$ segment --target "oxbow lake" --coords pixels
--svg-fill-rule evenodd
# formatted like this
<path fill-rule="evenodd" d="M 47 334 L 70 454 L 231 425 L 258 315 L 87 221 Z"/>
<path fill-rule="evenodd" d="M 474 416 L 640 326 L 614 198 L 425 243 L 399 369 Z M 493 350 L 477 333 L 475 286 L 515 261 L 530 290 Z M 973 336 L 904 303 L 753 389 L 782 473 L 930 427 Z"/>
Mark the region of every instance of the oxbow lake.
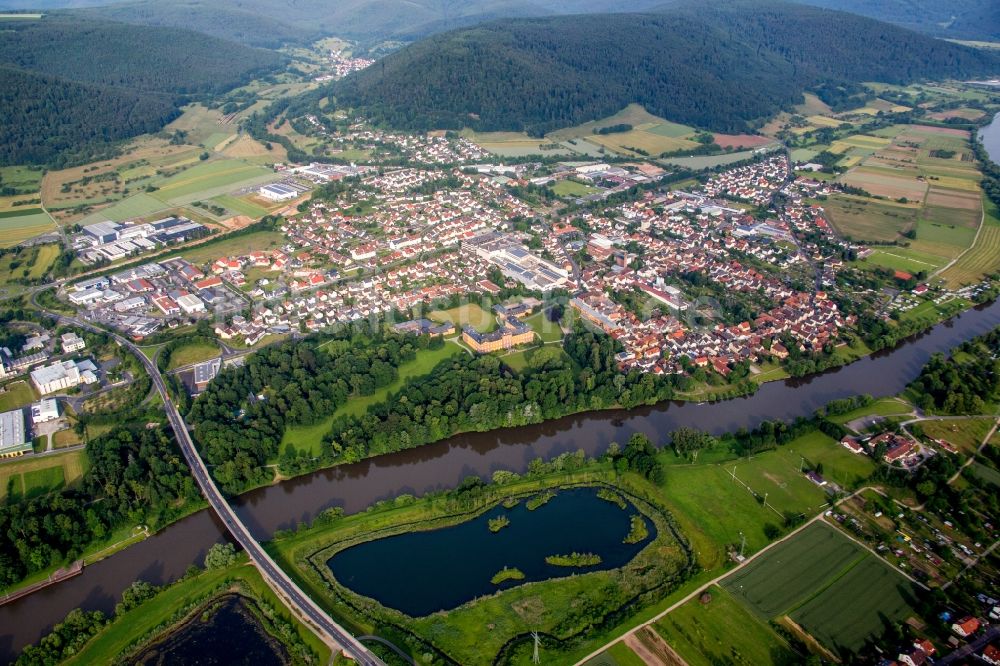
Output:
<path fill-rule="evenodd" d="M 427 531 L 411 532 L 365 542 L 336 553 L 327 563 L 335 578 L 350 590 L 414 617 L 454 608 L 478 597 L 517 585 L 593 571 L 614 569 L 625 565 L 656 537 L 656 528 L 648 518 L 643 517 L 650 535 L 640 543 L 626 545 L 623 540 L 629 532 L 631 516 L 639 513 L 630 502 L 625 509 L 598 497 L 595 488 L 564 489 L 545 504 L 529 511 L 524 500 L 511 510 L 498 506 L 477 517 L 459 524 Z M 573 552 L 598 554 L 602 560 L 600 564 L 584 567 L 551 566 L 544 561 L 547 556 L 569 554 Z M 523 580 L 492 584 L 491 578 L 505 567 L 518 569 L 526 575 Z M 488 528 L 488 519 L 507 515 L 511 524 L 494 533 Z"/>

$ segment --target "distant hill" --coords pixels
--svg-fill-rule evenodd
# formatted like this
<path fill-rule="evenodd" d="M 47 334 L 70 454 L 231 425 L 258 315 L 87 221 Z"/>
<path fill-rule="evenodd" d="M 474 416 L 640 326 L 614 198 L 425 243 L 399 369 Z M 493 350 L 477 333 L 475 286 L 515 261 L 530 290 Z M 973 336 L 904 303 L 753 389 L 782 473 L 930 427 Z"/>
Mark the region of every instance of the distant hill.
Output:
<path fill-rule="evenodd" d="M 0 107 L 3 117 L 0 127 L 0 164 L 59 164 L 86 161 L 110 152 L 109 143 L 145 133 L 157 131 L 179 113 L 172 95 L 145 93 L 86 85 L 47 75 L 23 71 L 0 66 Z"/>
<path fill-rule="evenodd" d="M 188 30 L 137 26 L 54 16 L 35 21 L 7 21 L 0 44 L 0 66 L 2 70 L 0 163 L 32 163 L 61 164 L 105 151 L 105 144 L 161 128 L 185 101 L 226 91 L 283 64 L 282 58 L 275 53 L 234 44 Z"/>
<path fill-rule="evenodd" d="M 126 2 L 110 3 L 106 6 L 79 10 L 80 15 L 146 25 L 177 26 L 194 29 L 211 35 L 251 45 L 273 47 L 283 42 L 305 41 L 331 35 L 354 39 L 368 46 L 383 40 L 414 40 L 439 31 L 470 25 L 492 18 L 538 16 L 623 10 L 620 3 L 608 0 L 418 0 L 140 0 Z M 631 11 L 650 9 L 664 0 L 633 0 L 627 8 Z"/>
<path fill-rule="evenodd" d="M 807 4 L 825 8 L 841 10 L 866 16 L 940 37 L 965 40 L 1000 41 L 1000 3 L 996 0 L 796 0 Z"/>
<path fill-rule="evenodd" d="M 339 106 L 353 106 L 388 124 L 413 129 L 472 127 L 479 130 L 524 130 L 537 134 L 610 115 L 630 103 L 640 103 L 657 116 L 714 130 L 741 131 L 752 128 L 754 122 L 801 101 L 803 91 L 821 85 L 828 90 L 853 81 L 906 82 L 922 78 L 968 77 L 1000 72 L 1000 56 L 948 43 L 863 17 L 784 2 L 705 2 L 697 7 L 681 7 L 654 14 L 623 14 L 503 20 L 437 35 L 403 49 L 333 86 Z"/>

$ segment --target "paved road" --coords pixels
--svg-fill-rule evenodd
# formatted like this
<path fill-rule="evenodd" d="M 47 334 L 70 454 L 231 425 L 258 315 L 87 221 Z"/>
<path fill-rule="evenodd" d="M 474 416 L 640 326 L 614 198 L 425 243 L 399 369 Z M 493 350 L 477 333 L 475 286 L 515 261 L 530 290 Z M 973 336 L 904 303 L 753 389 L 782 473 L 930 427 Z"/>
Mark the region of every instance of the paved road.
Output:
<path fill-rule="evenodd" d="M 974 653 L 978 653 L 990 643 L 994 640 L 1000 637 L 1000 626 L 992 626 L 985 631 L 982 635 L 973 641 L 959 648 L 938 660 L 934 663 L 941 665 L 946 665 L 956 661 L 962 660 Z"/>
<path fill-rule="evenodd" d="M 96 332 L 110 334 L 118 344 L 136 356 L 145 367 L 164 403 L 166 414 L 181 449 L 204 496 L 232 535 L 256 565 L 267 582 L 289 607 L 331 644 L 335 644 L 358 663 L 367 666 L 385 666 L 381 660 L 331 618 L 291 580 L 254 538 L 222 495 L 197 451 L 184 422 L 168 393 L 163 378 L 155 364 L 143 354 L 135 344 L 120 336 L 73 317 L 47 311 L 47 313 L 63 322 Z"/>

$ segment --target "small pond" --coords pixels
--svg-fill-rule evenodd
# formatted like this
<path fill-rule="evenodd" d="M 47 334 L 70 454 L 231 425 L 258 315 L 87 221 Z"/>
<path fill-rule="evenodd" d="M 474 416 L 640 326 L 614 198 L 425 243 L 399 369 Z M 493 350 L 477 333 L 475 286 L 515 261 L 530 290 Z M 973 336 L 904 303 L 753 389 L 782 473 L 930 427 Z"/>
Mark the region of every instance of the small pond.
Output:
<path fill-rule="evenodd" d="M 282 666 L 291 662 L 283 646 L 266 632 L 247 607 L 248 601 L 235 593 L 219 600 L 219 605 L 214 607 L 206 622 L 199 614 L 172 633 L 147 649 L 133 663 L 143 666 L 226 665 Z"/>
<path fill-rule="evenodd" d="M 454 608 L 472 599 L 520 584 L 594 571 L 618 568 L 632 560 L 656 535 L 656 528 L 648 518 L 642 516 L 650 536 L 638 543 L 626 545 L 623 541 L 630 531 L 631 517 L 639 512 L 630 502 L 624 510 L 612 502 L 599 498 L 595 488 L 561 490 L 552 500 L 530 512 L 524 500 L 511 510 L 498 506 L 471 520 L 444 528 L 400 534 L 358 544 L 335 554 L 326 562 L 335 578 L 350 590 L 414 617 Z M 546 564 L 545 557 L 573 553 L 594 553 L 602 558 L 599 564 L 583 567 L 565 567 Z M 526 578 L 495 585 L 490 579 L 505 567 L 519 569 Z M 510 522 L 497 532 L 490 532 L 489 520 L 506 514 Z"/>

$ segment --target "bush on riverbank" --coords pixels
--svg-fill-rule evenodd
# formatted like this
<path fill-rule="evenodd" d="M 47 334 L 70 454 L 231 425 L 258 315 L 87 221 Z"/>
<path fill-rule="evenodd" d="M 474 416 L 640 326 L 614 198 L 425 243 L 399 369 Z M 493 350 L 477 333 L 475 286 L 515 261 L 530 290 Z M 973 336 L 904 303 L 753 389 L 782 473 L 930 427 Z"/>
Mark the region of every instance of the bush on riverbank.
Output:
<path fill-rule="evenodd" d="M 601 556 L 593 553 L 580 553 L 575 552 L 565 555 L 552 555 L 545 558 L 546 563 L 554 566 L 567 567 L 585 567 L 599 565 L 602 561 Z"/>

